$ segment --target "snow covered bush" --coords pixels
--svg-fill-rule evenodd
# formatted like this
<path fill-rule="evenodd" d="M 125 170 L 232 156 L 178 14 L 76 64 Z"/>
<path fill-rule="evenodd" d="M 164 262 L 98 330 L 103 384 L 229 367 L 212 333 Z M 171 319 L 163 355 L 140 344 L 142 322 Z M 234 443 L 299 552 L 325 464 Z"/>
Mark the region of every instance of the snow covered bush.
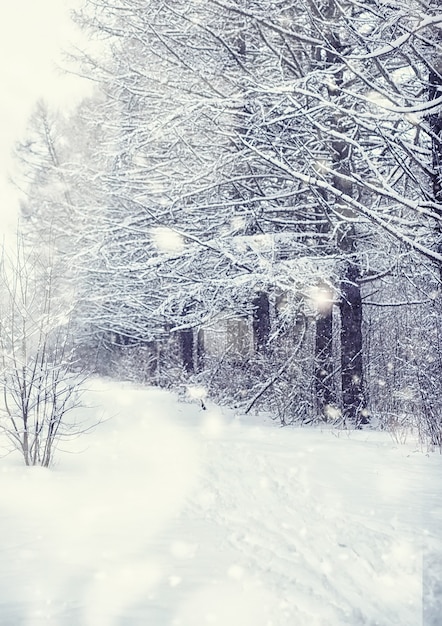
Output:
<path fill-rule="evenodd" d="M 70 334 L 70 319 L 62 300 L 57 298 L 52 270 L 41 258 L 33 258 L 20 241 L 17 252 L 13 258 L 2 257 L 0 271 L 1 296 L 0 301 L 0 383 L 2 394 L 0 429 L 22 455 L 26 465 L 39 465 L 47 467 L 51 464 L 57 444 L 64 435 L 79 431 L 73 422 L 69 423 L 66 418 L 67 414 L 78 405 L 80 388 L 84 378 L 76 369 Z"/>

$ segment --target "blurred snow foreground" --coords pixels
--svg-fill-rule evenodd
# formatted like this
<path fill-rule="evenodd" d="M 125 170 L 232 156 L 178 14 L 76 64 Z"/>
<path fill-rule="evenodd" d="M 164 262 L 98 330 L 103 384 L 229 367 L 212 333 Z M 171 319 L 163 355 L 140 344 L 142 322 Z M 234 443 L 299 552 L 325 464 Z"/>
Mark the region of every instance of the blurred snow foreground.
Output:
<path fill-rule="evenodd" d="M 92 433 L 64 444 L 67 454 L 58 454 L 58 465 L 52 469 L 24 468 L 13 455 L 0 459 L 0 530 L 2 541 L 0 568 L 0 623 L 10 626 L 144 626 L 335 626 L 352 625 L 407 626 L 440 624 L 442 593 L 442 458 L 398 447 L 378 433 L 360 432 L 338 437 L 327 431 L 281 428 L 256 417 L 235 416 L 209 404 L 204 412 L 195 400 L 184 405 L 168 392 L 95 380 L 88 396 L 91 423 L 105 418 Z"/>

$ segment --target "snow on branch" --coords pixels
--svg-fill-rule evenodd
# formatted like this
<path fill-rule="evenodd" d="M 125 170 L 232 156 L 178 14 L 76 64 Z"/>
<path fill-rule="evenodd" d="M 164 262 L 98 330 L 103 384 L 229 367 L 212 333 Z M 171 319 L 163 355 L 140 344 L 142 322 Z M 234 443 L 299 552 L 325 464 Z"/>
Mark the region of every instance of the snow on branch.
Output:
<path fill-rule="evenodd" d="M 369 53 L 362 55 L 352 55 L 348 58 L 359 60 L 364 60 L 368 59 L 379 58 L 399 49 L 402 46 L 411 38 L 421 30 L 430 26 L 436 26 L 442 23 L 442 15 L 435 16 L 429 16 L 422 20 L 414 29 L 409 31 L 398 37 L 393 41 L 388 43 Z"/>

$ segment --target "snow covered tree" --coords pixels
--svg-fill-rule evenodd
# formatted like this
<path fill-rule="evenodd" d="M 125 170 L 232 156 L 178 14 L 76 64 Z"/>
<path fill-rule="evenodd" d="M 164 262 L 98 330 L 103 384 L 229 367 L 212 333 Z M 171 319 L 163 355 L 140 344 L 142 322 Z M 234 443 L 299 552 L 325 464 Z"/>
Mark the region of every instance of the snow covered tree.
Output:
<path fill-rule="evenodd" d="M 50 109 L 43 101 L 38 102 L 30 118 L 26 132 L 16 147 L 18 173 L 16 182 L 22 192 L 20 230 L 28 245 L 40 259 L 47 258 L 52 268 L 52 287 L 54 298 L 65 302 L 66 306 L 75 306 L 76 332 L 79 343 L 91 342 L 91 319 L 100 297 L 96 284 L 90 285 L 89 265 L 92 258 L 98 259 L 97 251 L 101 245 L 103 235 L 102 220 L 103 206 L 107 198 L 103 190 L 103 182 L 99 172 L 105 172 L 110 150 L 105 144 L 106 131 L 101 124 L 92 124 L 91 119 L 96 119 L 95 111 L 99 101 L 96 96 L 87 99 L 74 110 L 64 114 Z"/>
<path fill-rule="evenodd" d="M 82 65 L 101 86 L 104 95 L 95 120 L 107 130 L 107 159 L 98 165 L 93 180 L 101 180 L 100 199 L 95 201 L 97 220 L 92 223 L 96 245 L 91 247 L 88 277 L 90 296 L 84 315 L 109 344 L 147 343 L 171 333 L 180 334 L 186 369 L 193 370 L 200 329 L 220 315 L 248 315 L 255 332 L 255 345 L 275 369 L 268 350 L 286 320 L 307 314 L 309 330 L 303 348 L 309 363 L 303 370 L 315 377 L 316 401 L 324 416 L 329 412 L 357 424 L 366 418 L 365 389 L 374 383 L 363 379 L 370 366 L 363 364 L 363 306 L 371 288 L 390 296 L 381 276 L 393 275 L 402 281 L 417 252 L 430 263 L 441 263 L 437 246 L 440 212 L 431 189 L 435 174 L 430 161 L 437 156 L 438 97 L 434 88 L 428 99 L 428 80 L 437 87 L 440 19 L 435 10 L 416 1 L 406 8 L 367 1 L 338 4 L 330 0 L 266 1 L 150 2 L 118 0 L 112 4 L 87 1 L 80 20 L 91 33 L 108 41 L 108 56 L 97 60 L 85 54 Z M 283 315 L 277 312 L 276 302 L 282 293 L 288 305 Z M 326 293 L 328 305 L 308 304 Z"/>

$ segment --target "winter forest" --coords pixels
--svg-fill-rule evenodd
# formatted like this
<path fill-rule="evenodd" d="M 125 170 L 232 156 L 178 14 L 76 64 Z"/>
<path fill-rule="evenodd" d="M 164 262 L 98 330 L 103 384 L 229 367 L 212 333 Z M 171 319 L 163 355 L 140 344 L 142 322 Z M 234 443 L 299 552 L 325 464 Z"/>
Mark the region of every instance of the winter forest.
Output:
<path fill-rule="evenodd" d="M 143 1 L 89 2 L 75 17 L 93 45 L 72 59 L 73 71 L 89 77 L 97 89 L 68 119 L 39 103 L 29 124 L 29 132 L 17 151 L 27 183 L 21 221 L 25 248 L 31 247 L 43 269 L 51 266 L 51 291 L 58 318 L 63 310 L 77 366 L 89 371 L 177 389 L 191 381 L 205 387 L 213 399 L 249 410 L 264 409 L 284 424 L 326 422 L 356 427 L 368 424 L 387 429 L 414 427 L 426 443 L 441 447 L 441 240 L 442 162 L 440 106 L 442 99 L 442 18 L 436 5 L 418 0 L 406 8 L 394 2 L 276 1 L 147 2 Z"/>
<path fill-rule="evenodd" d="M 84 385 L 122 385 L 138 394 L 149 388 L 154 406 L 174 402 L 193 414 L 241 415 L 241 424 L 268 422 L 269 442 L 285 452 L 323 431 L 332 434 L 327 449 L 348 457 L 350 472 L 364 461 L 364 436 L 382 437 L 375 441 L 414 445 L 440 473 L 436 452 L 442 452 L 442 19 L 438 0 L 86 0 L 72 16 L 89 44 L 68 53 L 70 71 L 89 80 L 94 90 L 67 114 L 39 100 L 16 150 L 22 196 L 16 251 L 3 253 L 1 261 L 0 371 L 3 395 L 1 429 L 27 466 L 51 466 L 64 438 L 74 434 L 88 440 L 89 425 L 70 420 L 79 410 Z M 424 622 L 411 619 L 401 598 L 383 600 L 377 609 L 350 599 L 351 611 L 336 603 L 334 614 L 286 605 L 268 619 L 247 613 L 258 592 L 249 580 L 248 594 L 234 617 L 208 619 L 192 604 L 174 620 L 141 612 L 126 621 L 115 621 L 118 612 L 80 619 L 77 605 L 70 606 L 77 621 L 40 621 L 52 624 L 237 625 L 328 626 L 441 624 L 431 611 Z M 255 451 L 263 472 L 272 471 L 280 490 L 288 489 L 285 460 L 269 454 L 261 439 Z M 235 447 L 239 435 L 230 430 L 217 454 L 220 466 L 230 460 L 249 477 L 246 461 Z M 356 533 L 349 540 L 357 557 L 378 572 L 382 565 L 361 552 Z M 396 556 L 394 577 L 410 562 L 411 549 Z M 173 557 L 186 562 L 190 543 L 174 543 Z M 311 522 L 341 533 L 336 515 Z M 244 566 L 230 565 L 229 583 L 243 581 Z M 221 418 L 210 421 L 209 445 L 218 440 Z M 41 623 L 16 617 L 9 607 L 10 626 Z M 330 575 L 322 564 L 305 554 L 309 568 Z M 362 567 L 355 575 L 361 589 L 370 586 Z M 403 476 L 398 457 L 389 457 L 390 469 Z M 211 498 L 197 500 L 207 516 L 212 510 Z M 344 490 L 358 503 L 357 484 Z M 285 592 L 273 568 L 271 584 Z M 348 592 L 350 581 L 342 578 L 336 588 Z M 345 475 L 345 465 L 334 469 L 337 482 Z M 147 441 L 145 450 L 155 456 L 155 442 Z M 360 507 L 361 519 L 377 504 Z M 368 542 L 380 547 L 382 540 L 366 535 Z M 298 478 L 308 497 L 307 478 Z M 282 512 L 282 494 L 273 509 Z M 354 438 L 346 449 L 343 433 Z M 314 582 L 304 596 L 314 598 Z M 101 438 L 99 423 L 92 436 Z"/>

